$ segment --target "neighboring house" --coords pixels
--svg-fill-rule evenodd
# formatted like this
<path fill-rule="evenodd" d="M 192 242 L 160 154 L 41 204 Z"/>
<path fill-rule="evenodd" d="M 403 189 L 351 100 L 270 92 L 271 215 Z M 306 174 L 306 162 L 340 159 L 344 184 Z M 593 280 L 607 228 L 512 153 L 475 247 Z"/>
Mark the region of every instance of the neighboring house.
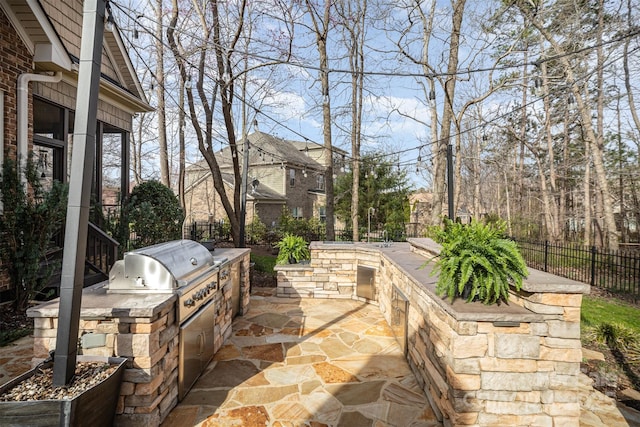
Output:
<path fill-rule="evenodd" d="M 0 0 L 0 109 L 3 121 L 0 127 L 0 163 L 6 158 L 25 160 L 31 150 L 45 185 L 54 179 L 66 182 L 69 176 L 77 86 L 83 4 L 83 0 Z M 132 130 L 132 118 L 135 113 L 152 110 L 148 103 L 117 28 L 104 33 L 96 141 L 96 153 L 95 172 L 93 191 L 95 200 L 103 200 L 103 181 L 120 182 L 119 198 L 124 198 L 128 194 L 130 134 Z M 110 164 L 120 164 L 119 168 L 103 168 L 103 159 L 108 156 Z M 115 151 L 103 155 L 103 146 L 116 147 Z M 7 288 L 7 278 L 0 278 L 0 291 Z"/>
<path fill-rule="evenodd" d="M 433 207 L 433 193 L 425 190 L 418 190 L 409 195 L 409 201 L 411 209 L 409 222 L 406 227 L 407 234 L 411 236 L 423 236 L 426 232 L 431 220 L 431 214 Z M 471 222 L 472 216 L 465 205 L 461 205 L 456 211 L 456 220 L 466 225 Z M 447 207 L 445 204 L 443 214 L 447 215 Z"/>
<path fill-rule="evenodd" d="M 262 132 L 256 132 L 248 135 L 249 147 L 249 158 L 247 198 L 247 223 L 251 223 L 256 216 L 269 227 L 275 225 L 280 217 L 283 207 L 288 208 L 294 218 L 316 218 L 324 222 L 326 216 L 325 205 L 326 201 L 324 175 L 329 157 L 325 155 L 326 150 L 320 145 L 312 142 L 297 142 L 285 140 Z M 193 221 L 213 223 L 227 218 L 218 196 L 214 188 L 211 173 L 205 160 L 201 160 L 186 169 L 186 188 L 185 193 L 187 221 Z M 224 149 L 215 154 L 228 190 L 227 194 L 232 197 L 234 185 L 233 172 L 228 149 Z M 341 151 L 337 151 L 340 158 L 344 157 Z"/>

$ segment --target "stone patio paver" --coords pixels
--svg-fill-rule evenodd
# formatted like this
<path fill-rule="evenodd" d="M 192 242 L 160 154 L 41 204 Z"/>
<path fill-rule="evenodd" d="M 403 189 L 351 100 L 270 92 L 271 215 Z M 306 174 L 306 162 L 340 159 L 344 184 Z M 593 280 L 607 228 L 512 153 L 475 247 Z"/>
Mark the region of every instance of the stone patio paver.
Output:
<path fill-rule="evenodd" d="M 184 400 L 172 412 L 164 423 L 166 427 L 189 420 L 196 426 L 266 425 L 271 426 L 335 426 L 364 427 L 405 426 L 424 427 L 441 425 L 419 387 L 399 347 L 376 306 L 350 300 L 284 299 L 275 297 L 270 290 L 263 290 L 258 294 L 253 294 L 249 313 L 234 322 L 232 336 L 211 363 Z M 210 404 L 205 403 L 207 393 L 211 393 Z M 234 366 L 239 368 L 233 384 Z M 221 393 L 226 393 L 226 399 L 220 403 Z M 268 328 L 272 334 L 263 333 Z"/>
<path fill-rule="evenodd" d="M 249 314 L 234 320 L 232 337 L 215 356 L 205 372 L 185 398 L 168 416 L 162 427 L 223 426 L 372 426 L 431 426 L 439 424 L 388 329 L 381 327 L 382 316 L 376 307 L 349 300 L 303 300 L 275 298 L 271 289 L 262 289 L 253 295 Z M 616 407 L 615 401 L 592 389 L 590 379 L 585 376 L 581 388 L 581 427 L 608 427 L 621 426 L 640 427 L 640 412 L 623 406 Z M 0 385 L 32 368 L 33 337 L 28 336 L 0 348 Z M 346 406 L 328 391 L 342 390 L 339 384 L 350 385 L 371 382 L 373 387 L 380 382 L 384 383 L 375 402 Z M 268 344 L 282 344 L 283 362 L 259 359 L 273 353 L 252 353 L 250 360 L 244 349 Z M 352 353 L 331 359 L 321 348 L 324 338 L 331 338 L 352 349 Z M 237 400 L 249 388 L 259 388 L 264 394 L 253 397 L 260 403 L 254 404 Z M 366 340 L 373 337 L 375 343 L 383 347 L 382 351 L 371 354 Z M 291 319 L 280 329 L 283 314 Z M 348 387 L 335 395 L 345 398 Z M 386 329 L 386 336 L 378 332 Z"/>

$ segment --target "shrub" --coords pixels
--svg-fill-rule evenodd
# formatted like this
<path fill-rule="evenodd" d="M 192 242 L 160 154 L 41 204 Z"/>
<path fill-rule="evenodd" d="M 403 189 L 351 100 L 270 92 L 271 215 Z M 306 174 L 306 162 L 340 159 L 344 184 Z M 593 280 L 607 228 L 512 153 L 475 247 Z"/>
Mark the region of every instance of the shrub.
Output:
<path fill-rule="evenodd" d="M 131 232 L 135 233 L 135 239 L 131 241 L 131 248 L 139 248 L 171 240 L 180 239 L 182 234 L 182 225 L 184 218 L 184 213 L 176 196 L 171 189 L 156 181 L 148 181 L 135 187 L 129 196 L 123 211 L 123 216 L 129 225 Z"/>
<path fill-rule="evenodd" d="M 266 225 L 262 222 L 258 216 L 255 216 L 252 222 L 248 225 L 247 230 L 247 239 L 249 243 L 254 244 L 262 243 L 265 241 L 267 233 L 267 229 Z"/>
<path fill-rule="evenodd" d="M 27 192 L 21 180 L 21 171 L 15 160 L 5 159 L 0 187 L 0 199 L 3 205 L 3 212 L 0 216 L 0 255 L 11 280 L 14 296 L 14 305 L 19 310 L 24 310 L 29 302 L 41 293 L 59 262 L 53 262 L 46 257 L 51 245 L 53 236 L 62 229 L 66 214 L 68 186 L 54 180 L 50 189 L 43 188 L 31 155 L 28 159 L 25 175 L 32 192 Z"/>

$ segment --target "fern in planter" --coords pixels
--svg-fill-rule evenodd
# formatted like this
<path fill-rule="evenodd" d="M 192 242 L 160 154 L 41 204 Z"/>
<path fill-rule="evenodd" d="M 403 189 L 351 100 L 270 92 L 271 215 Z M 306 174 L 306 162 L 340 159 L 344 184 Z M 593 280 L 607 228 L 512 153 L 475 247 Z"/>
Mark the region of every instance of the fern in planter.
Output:
<path fill-rule="evenodd" d="M 516 290 L 520 290 L 523 280 L 528 274 L 525 262 L 515 242 L 503 238 L 504 224 L 485 224 L 474 221 L 470 224 L 464 225 L 445 219 L 445 227 L 434 232 L 434 240 L 442 245 L 433 274 L 439 273 L 436 289 L 437 295 L 446 296 L 452 301 L 459 296 L 469 302 L 478 300 L 486 304 L 491 304 L 508 301 L 510 284 L 514 286 Z"/>
<path fill-rule="evenodd" d="M 307 242 L 302 237 L 290 234 L 287 233 L 275 246 L 279 249 L 278 256 L 276 260 L 276 264 L 293 264 L 310 259 L 310 253 Z"/>

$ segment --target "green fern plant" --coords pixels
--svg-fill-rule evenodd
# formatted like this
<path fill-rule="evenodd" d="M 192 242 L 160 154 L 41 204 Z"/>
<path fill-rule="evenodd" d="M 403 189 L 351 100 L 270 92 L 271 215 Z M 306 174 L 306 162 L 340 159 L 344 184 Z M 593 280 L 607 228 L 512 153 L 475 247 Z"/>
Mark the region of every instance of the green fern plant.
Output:
<path fill-rule="evenodd" d="M 435 289 L 438 295 L 447 297 L 452 301 L 459 296 L 469 302 L 478 300 L 486 304 L 491 304 L 508 301 L 510 284 L 514 286 L 516 290 L 520 290 L 523 280 L 528 274 L 525 262 L 515 242 L 503 238 L 504 224 L 485 224 L 475 221 L 467 225 L 453 222 L 445 218 L 444 228 L 433 231 L 432 235 L 435 241 L 441 244 L 442 249 L 436 261 L 436 265 L 432 274 L 439 274 Z"/>
<path fill-rule="evenodd" d="M 276 261 L 277 264 L 291 264 L 310 259 L 310 253 L 307 242 L 302 237 L 287 233 L 280 241 L 275 244 L 279 251 Z"/>

